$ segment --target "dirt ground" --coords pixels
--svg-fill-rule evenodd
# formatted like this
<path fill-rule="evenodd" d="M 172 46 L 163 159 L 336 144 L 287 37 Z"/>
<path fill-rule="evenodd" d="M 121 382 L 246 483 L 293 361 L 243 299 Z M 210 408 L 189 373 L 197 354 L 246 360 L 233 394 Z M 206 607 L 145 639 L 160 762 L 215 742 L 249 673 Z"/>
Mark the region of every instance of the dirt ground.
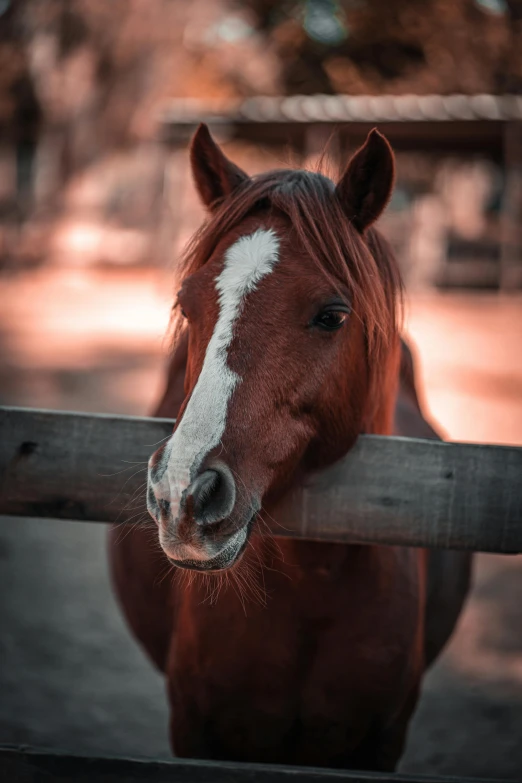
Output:
<path fill-rule="evenodd" d="M 0 743 L 18 743 L 90 754 L 168 757 L 167 714 L 163 683 L 129 635 L 111 593 L 106 562 L 104 525 L 6 519 L 0 521 Z M 160 391 L 164 358 L 164 336 L 172 294 L 169 277 L 156 271 L 99 271 L 76 269 L 48 269 L 0 279 L 0 404 L 135 414 L 147 414 Z M 411 730 L 402 769 L 407 772 L 520 779 L 522 762 L 522 557 L 477 556 L 474 589 L 451 644 L 425 681 L 423 693 Z M 432 295 L 412 298 L 407 310 L 407 327 L 417 346 L 423 397 L 430 413 L 450 439 L 522 445 L 522 298 L 493 295 Z"/>

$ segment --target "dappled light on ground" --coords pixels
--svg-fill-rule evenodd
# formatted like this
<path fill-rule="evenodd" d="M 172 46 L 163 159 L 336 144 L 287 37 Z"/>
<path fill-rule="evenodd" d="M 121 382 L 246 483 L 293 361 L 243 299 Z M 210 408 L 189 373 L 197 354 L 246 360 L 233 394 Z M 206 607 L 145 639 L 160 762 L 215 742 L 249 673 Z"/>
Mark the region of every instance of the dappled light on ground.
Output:
<path fill-rule="evenodd" d="M 4 361 L 0 390 L 1 402 L 55 408 L 70 408 L 72 395 L 77 410 L 144 414 L 157 396 L 169 342 L 165 336 L 175 292 L 170 274 L 154 269 L 75 269 L 59 267 L 0 277 L 0 338 Z M 435 421 L 441 426 L 449 439 L 497 443 L 522 444 L 522 363 L 519 359 L 522 342 L 522 295 L 416 294 L 406 301 L 406 327 L 418 351 L 421 398 Z M 103 386 L 94 394 L 92 385 L 98 376 Z M 133 391 L 127 402 L 125 388 Z"/>
<path fill-rule="evenodd" d="M 422 382 L 421 393 L 433 417 L 443 428 L 449 439 L 490 443 L 522 445 L 522 295 L 463 294 L 419 295 L 410 299 L 406 309 L 408 330 L 418 347 Z"/>

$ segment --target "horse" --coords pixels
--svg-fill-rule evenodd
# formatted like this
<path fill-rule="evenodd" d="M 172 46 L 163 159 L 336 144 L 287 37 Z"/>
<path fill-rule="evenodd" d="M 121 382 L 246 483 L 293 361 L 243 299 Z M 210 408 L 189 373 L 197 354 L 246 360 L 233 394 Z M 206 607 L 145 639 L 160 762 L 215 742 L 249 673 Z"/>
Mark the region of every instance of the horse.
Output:
<path fill-rule="evenodd" d="M 209 215 L 182 257 L 179 292 L 173 310 L 173 347 L 165 390 L 154 415 L 177 418 L 172 436 L 154 453 L 148 463 L 147 508 L 155 524 L 136 527 L 123 537 L 113 528 L 109 537 L 113 584 L 132 632 L 166 679 L 171 712 L 170 739 L 174 754 L 193 758 L 393 771 L 400 758 L 424 673 L 443 648 L 455 626 L 470 583 L 470 555 L 400 547 L 329 544 L 273 536 L 278 501 L 297 483 L 346 455 L 361 434 L 439 437 L 420 412 L 412 354 L 400 337 L 401 276 L 391 248 L 374 225 L 388 203 L 394 182 L 395 158 L 387 140 L 374 128 L 336 183 L 319 172 L 283 168 L 251 177 L 227 158 L 203 124 L 194 135 L 189 155 L 196 189 Z M 162 578 L 168 565 L 179 578 Z"/>

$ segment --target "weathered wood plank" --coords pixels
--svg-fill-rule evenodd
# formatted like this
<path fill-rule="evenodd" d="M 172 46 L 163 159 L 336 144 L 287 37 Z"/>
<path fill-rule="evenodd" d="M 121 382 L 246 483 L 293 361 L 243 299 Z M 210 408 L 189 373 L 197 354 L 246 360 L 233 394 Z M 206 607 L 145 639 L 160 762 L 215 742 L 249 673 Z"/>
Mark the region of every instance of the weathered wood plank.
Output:
<path fill-rule="evenodd" d="M 455 778 L 415 776 L 396 774 L 356 772 L 328 769 L 305 768 L 176 759 L 169 762 L 108 758 L 81 757 L 40 751 L 23 748 L 0 748 L 0 780 L 12 783 L 38 783 L 42 781 L 66 783 L 298 783 L 383 783 L 465 783 Z M 466 779 L 466 783 L 480 783 L 472 779 Z"/>
<path fill-rule="evenodd" d="M 145 510 L 145 490 L 147 459 L 172 431 L 173 422 L 168 420 L 42 411 L 28 409 L 0 408 L 0 513 L 8 515 L 108 522 L 126 521 L 137 512 Z"/>
<path fill-rule="evenodd" d="M 509 553 L 522 552 L 522 448 L 435 442 L 402 438 L 363 436 L 348 456 L 292 493 L 271 514 L 277 521 L 272 530 L 274 534 L 334 542 L 370 542 Z M 146 518 L 144 497 L 147 459 L 172 429 L 172 421 L 6 408 L 0 410 L 0 515 L 112 522 L 128 522 Z"/>
<path fill-rule="evenodd" d="M 522 552 L 522 449 L 516 448 L 400 438 L 363 436 L 346 458 L 314 478 L 313 484 L 286 497 L 276 517 L 297 526 L 295 534 L 303 538 L 350 542 L 366 542 L 505 553 Z"/>

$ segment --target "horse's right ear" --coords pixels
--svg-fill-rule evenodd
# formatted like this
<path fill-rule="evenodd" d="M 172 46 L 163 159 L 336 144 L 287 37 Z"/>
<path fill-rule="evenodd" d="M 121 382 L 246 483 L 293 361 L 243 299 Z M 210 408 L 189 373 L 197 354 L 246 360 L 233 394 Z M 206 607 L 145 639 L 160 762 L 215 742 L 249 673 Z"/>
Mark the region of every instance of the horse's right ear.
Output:
<path fill-rule="evenodd" d="M 249 180 L 248 175 L 226 157 L 213 139 L 206 124 L 200 124 L 192 140 L 190 151 L 190 158 L 193 177 L 199 196 L 206 207 L 212 210 L 220 200 L 232 194 L 236 189 Z"/>

